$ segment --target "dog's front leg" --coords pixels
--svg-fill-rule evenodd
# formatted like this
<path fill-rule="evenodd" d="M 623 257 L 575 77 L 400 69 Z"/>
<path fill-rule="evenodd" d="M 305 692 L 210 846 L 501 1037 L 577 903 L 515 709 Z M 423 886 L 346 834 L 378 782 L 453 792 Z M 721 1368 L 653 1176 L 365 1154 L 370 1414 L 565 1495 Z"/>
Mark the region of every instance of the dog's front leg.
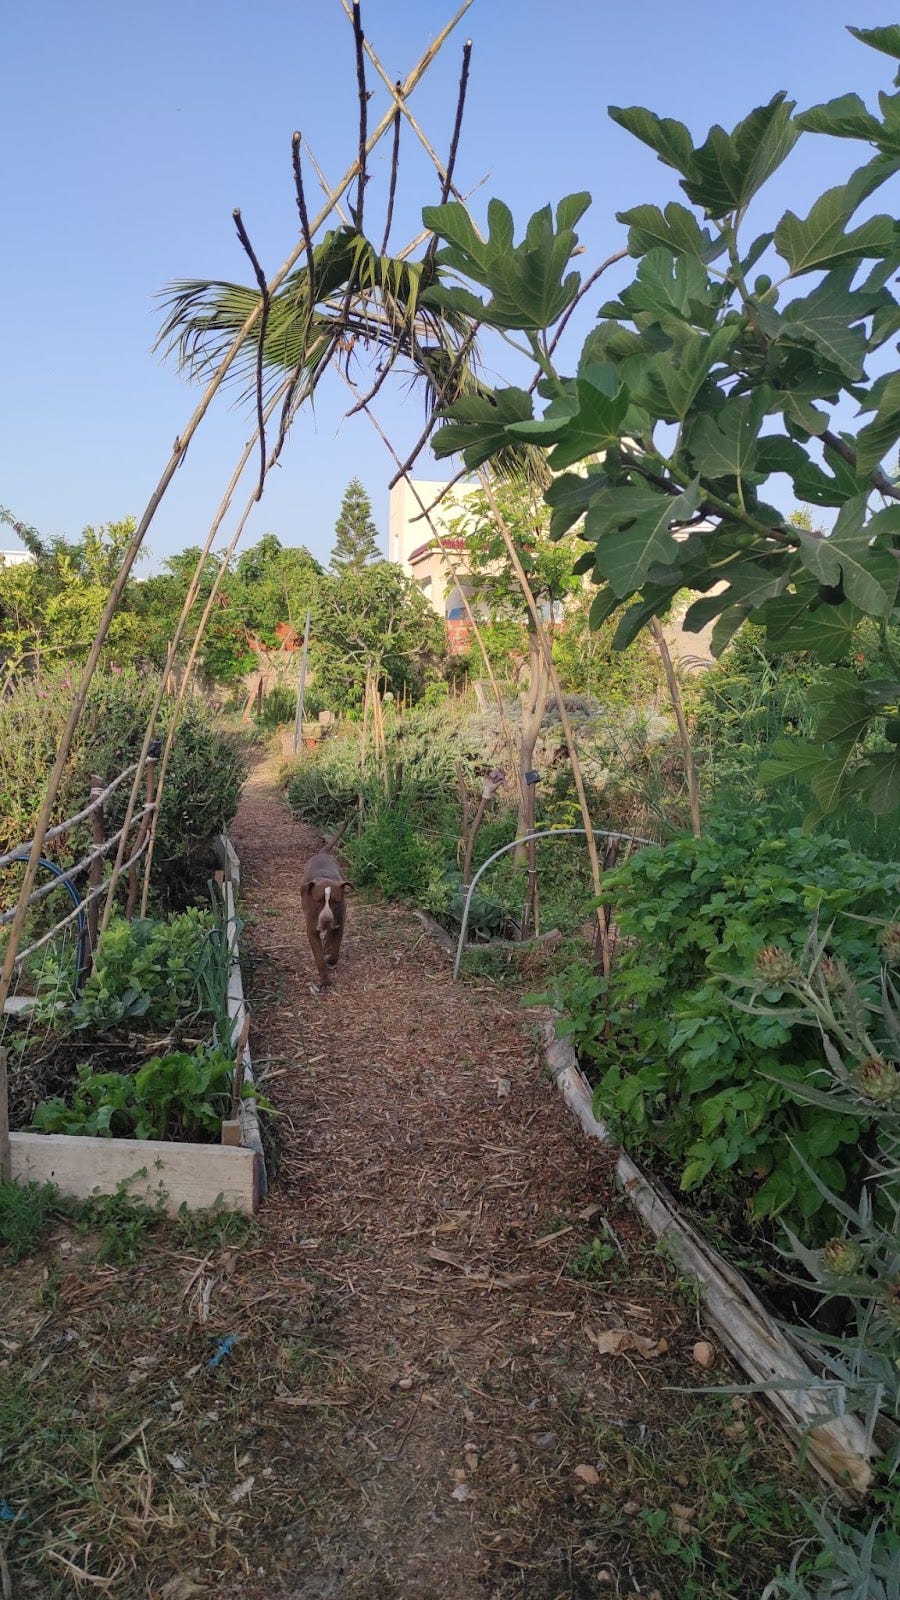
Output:
<path fill-rule="evenodd" d="M 313 954 L 318 972 L 321 987 L 327 987 L 329 983 L 329 973 L 326 964 L 322 941 L 321 937 L 316 927 L 307 923 L 307 935 Z"/>
<path fill-rule="evenodd" d="M 343 921 L 337 921 L 325 936 L 324 945 L 324 952 L 326 964 L 330 969 L 337 966 L 343 933 Z"/>

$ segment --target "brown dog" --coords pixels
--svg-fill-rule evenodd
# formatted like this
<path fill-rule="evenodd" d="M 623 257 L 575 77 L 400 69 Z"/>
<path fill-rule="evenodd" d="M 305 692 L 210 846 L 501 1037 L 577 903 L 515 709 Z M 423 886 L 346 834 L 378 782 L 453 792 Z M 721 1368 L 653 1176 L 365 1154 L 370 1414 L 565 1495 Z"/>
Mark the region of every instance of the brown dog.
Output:
<path fill-rule="evenodd" d="M 338 863 L 326 852 L 315 854 L 307 863 L 301 877 L 300 890 L 308 937 L 314 956 L 322 987 L 327 987 L 331 970 L 337 963 L 344 929 L 345 913 L 345 891 L 353 886 L 344 879 Z"/>

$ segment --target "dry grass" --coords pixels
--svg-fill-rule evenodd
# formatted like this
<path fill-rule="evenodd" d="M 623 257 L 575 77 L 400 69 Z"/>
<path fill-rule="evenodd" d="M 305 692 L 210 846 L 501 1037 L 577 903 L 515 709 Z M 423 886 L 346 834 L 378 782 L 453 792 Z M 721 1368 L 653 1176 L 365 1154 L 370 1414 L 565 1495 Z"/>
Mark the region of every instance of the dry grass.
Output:
<path fill-rule="evenodd" d="M 319 995 L 295 900 L 301 862 L 321 842 L 288 816 L 263 765 L 251 776 L 234 832 L 243 867 L 254 1054 L 279 1113 L 279 1160 L 269 1202 L 244 1246 L 221 1243 L 215 1228 L 192 1246 L 160 1227 L 130 1268 L 99 1264 L 95 1244 L 62 1228 L 42 1259 L 8 1269 L 0 1336 L 0 1498 L 17 1521 L 0 1525 L 15 1600 L 97 1594 L 120 1600 L 502 1600 L 638 1594 L 672 1600 L 757 1594 L 792 1540 L 784 1485 L 792 1480 L 780 1441 L 744 1402 L 672 1392 L 699 1379 L 689 1359 L 699 1321 L 612 1192 L 611 1158 L 582 1139 L 543 1076 L 520 1009 L 482 979 L 452 986 L 447 961 L 403 910 L 356 904 L 332 993 Z M 658 1354 L 599 1356 L 591 1338 L 620 1327 L 645 1337 Z"/>

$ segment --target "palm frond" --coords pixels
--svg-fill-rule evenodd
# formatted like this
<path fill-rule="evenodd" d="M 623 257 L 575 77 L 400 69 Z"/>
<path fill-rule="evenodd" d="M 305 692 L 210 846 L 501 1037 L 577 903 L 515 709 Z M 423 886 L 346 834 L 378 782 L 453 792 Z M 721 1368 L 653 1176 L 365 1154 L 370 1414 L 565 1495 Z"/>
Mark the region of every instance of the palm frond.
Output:
<path fill-rule="evenodd" d="M 271 297 L 263 350 L 264 369 L 271 389 L 287 372 L 312 372 L 331 343 L 346 351 L 357 345 L 386 354 L 391 364 L 404 358 L 435 395 L 442 392 L 434 377 L 439 367 L 448 374 L 456 362 L 456 393 L 464 392 L 475 366 L 471 320 L 457 311 L 444 311 L 422 304 L 422 290 L 434 281 L 435 267 L 429 260 L 413 261 L 377 253 L 369 240 L 351 228 L 343 226 L 326 234 L 314 250 L 314 304 L 310 306 L 308 265 L 296 269 Z M 261 305 L 259 288 L 216 280 L 179 280 L 160 294 L 166 312 L 155 347 L 177 358 L 180 369 L 193 379 L 206 379 L 221 362 L 252 312 Z M 233 362 L 231 375 L 247 396 L 255 393 L 259 324 L 257 320 Z"/>

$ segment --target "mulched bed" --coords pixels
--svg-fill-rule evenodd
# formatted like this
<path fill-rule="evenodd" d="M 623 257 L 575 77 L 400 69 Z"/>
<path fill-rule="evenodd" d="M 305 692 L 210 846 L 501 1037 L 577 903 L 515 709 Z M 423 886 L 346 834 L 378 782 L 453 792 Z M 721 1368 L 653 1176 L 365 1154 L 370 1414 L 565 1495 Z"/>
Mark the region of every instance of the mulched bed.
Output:
<path fill-rule="evenodd" d="M 50 1308 L 36 1312 L 34 1295 L 47 1295 L 31 1264 L 13 1270 L 14 1307 L 0 1331 L 0 1378 L 20 1372 L 45 1427 L 42 1384 L 72 1372 L 68 1425 L 96 1444 L 75 1446 L 57 1497 L 37 1495 L 9 1562 L 17 1597 L 102 1592 L 119 1599 L 318 1600 L 553 1600 L 615 1594 L 673 1599 L 757 1594 L 790 1548 L 786 1529 L 777 1550 L 753 1533 L 754 1485 L 783 1503 L 794 1476 L 776 1430 L 743 1400 L 678 1392 L 710 1380 L 690 1361 L 700 1322 L 613 1189 L 613 1156 L 582 1138 L 541 1069 L 528 1015 L 508 992 L 474 979 L 454 986 L 447 961 L 409 912 L 354 900 L 332 990 L 320 995 L 298 905 L 299 870 L 322 840 L 290 816 L 277 791 L 271 764 L 252 771 L 233 832 L 242 867 L 241 899 L 255 1069 L 277 1109 L 277 1156 L 256 1238 L 243 1248 L 154 1248 L 131 1269 L 106 1268 L 63 1237 L 55 1247 Z M 604 1334 L 626 1328 L 639 1343 L 618 1355 L 600 1354 Z M 747 1486 L 748 1511 L 735 1510 L 733 1482 L 715 1483 L 715 1464 Z M 209 1355 L 223 1335 L 237 1336 L 212 1370 Z M 584 1276 L 588 1249 L 597 1237 L 609 1244 Z M 11 1496 L 0 1456 L 0 1499 Z"/>

